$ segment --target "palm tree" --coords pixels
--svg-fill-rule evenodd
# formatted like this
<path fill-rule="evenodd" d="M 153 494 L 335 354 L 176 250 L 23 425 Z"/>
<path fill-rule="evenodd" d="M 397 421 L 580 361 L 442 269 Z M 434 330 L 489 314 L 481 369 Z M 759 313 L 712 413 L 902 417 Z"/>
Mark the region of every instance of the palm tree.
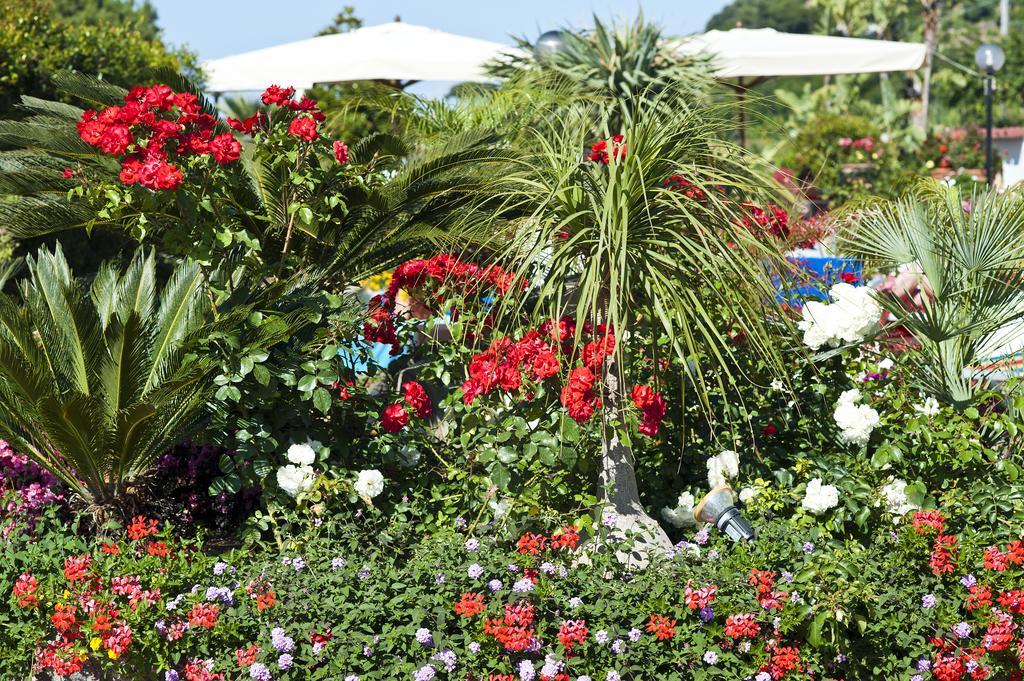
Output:
<path fill-rule="evenodd" d="M 778 338 L 769 333 L 768 308 L 775 296 L 767 270 L 782 265 L 778 247 L 743 227 L 742 209 L 732 197 L 738 193 L 745 199 L 764 196 L 748 167 L 753 161 L 741 150 L 721 140 L 728 120 L 690 105 L 678 91 L 668 90 L 657 96 L 640 95 L 622 100 L 617 111 L 591 104 L 573 104 L 549 116 L 547 123 L 532 130 L 518 150 L 517 163 L 491 186 L 481 202 L 492 210 L 490 218 L 453 232 L 492 249 L 497 260 L 535 284 L 530 296 L 508 297 L 496 311 L 505 315 L 529 312 L 539 319 L 551 319 L 573 311 L 579 320 L 609 324 L 621 338 L 661 333 L 684 368 L 697 399 L 706 404 L 711 387 L 725 388 L 737 378 L 730 329 L 743 331 L 749 346 L 780 372 L 782 364 Z M 668 547 L 668 536 L 641 506 L 635 478 L 633 451 L 623 425 L 630 387 L 650 378 L 626 375 L 625 353 L 642 350 L 621 341 L 603 371 L 601 497 L 620 517 L 620 526 L 641 529 L 656 546 Z M 604 127 L 603 138 L 621 132 L 624 152 L 616 156 L 609 147 L 608 165 L 586 161 L 583 151 L 594 142 L 591 121 L 626 121 L 623 128 Z M 678 173 L 694 184 L 689 195 L 665 186 L 664 181 Z M 527 310 L 527 299 L 537 303 Z"/>
<path fill-rule="evenodd" d="M 196 340 L 230 330 L 249 314 L 250 308 L 241 307 L 212 324 L 199 266 L 186 262 L 176 268 L 162 288 L 158 286 L 154 254 L 137 253 L 123 273 L 104 263 L 89 288 L 75 279 L 59 247 L 52 253 L 42 250 L 27 259 L 28 276 L 19 282 L 19 296 L 0 295 L 0 435 L 60 478 L 85 501 L 99 508 L 118 508 L 133 479 L 144 473 L 164 451 L 199 431 L 207 415 L 205 406 L 212 393 L 212 377 L 219 365 L 206 353 L 191 354 Z"/>
<path fill-rule="evenodd" d="M 897 323 L 907 330 L 920 347 L 920 352 L 907 355 L 913 376 L 920 390 L 958 408 L 968 407 L 986 386 L 986 372 L 975 369 L 995 355 L 1015 353 L 1014 343 L 1024 332 L 1024 198 L 1020 191 L 977 193 L 968 197 L 935 181 L 927 181 L 913 197 L 878 204 L 853 214 L 841 237 L 839 248 L 884 269 L 903 269 L 916 276 L 916 295 L 880 296 L 879 301 Z"/>

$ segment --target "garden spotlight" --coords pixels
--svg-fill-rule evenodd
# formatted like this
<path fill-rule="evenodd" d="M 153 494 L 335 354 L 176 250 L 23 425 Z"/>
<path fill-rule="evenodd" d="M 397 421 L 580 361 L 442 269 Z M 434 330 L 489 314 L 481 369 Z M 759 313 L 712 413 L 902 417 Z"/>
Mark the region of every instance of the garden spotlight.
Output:
<path fill-rule="evenodd" d="M 734 505 L 732 490 L 727 486 L 722 486 L 714 489 L 704 496 L 694 509 L 694 517 L 699 522 L 715 525 L 718 529 L 735 541 L 742 541 L 753 542 L 756 537 L 756 533 L 754 529 L 742 516 L 741 512 Z"/>

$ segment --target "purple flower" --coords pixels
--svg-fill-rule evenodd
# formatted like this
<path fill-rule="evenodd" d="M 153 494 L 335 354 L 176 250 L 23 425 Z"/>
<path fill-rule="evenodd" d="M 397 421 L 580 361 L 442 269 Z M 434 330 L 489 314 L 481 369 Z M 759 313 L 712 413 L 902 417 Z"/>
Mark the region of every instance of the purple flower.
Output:
<path fill-rule="evenodd" d="M 365 580 L 370 576 L 370 572 L 367 567 L 363 567 L 357 574 L 358 578 L 361 580 Z"/>
<path fill-rule="evenodd" d="M 917 661 L 916 666 L 917 671 L 929 671 L 931 668 L 931 662 L 926 658 L 922 658 Z"/>
<path fill-rule="evenodd" d="M 574 596 L 570 599 L 568 603 L 570 608 L 575 609 L 582 605 L 582 599 Z"/>
<path fill-rule="evenodd" d="M 507 566 L 507 570 L 512 573 L 517 573 L 520 571 L 520 567 L 514 563 Z"/>
<path fill-rule="evenodd" d="M 709 535 L 707 531 L 702 529 L 694 535 L 694 540 L 697 544 L 702 546 L 707 544 L 709 539 Z"/>
<path fill-rule="evenodd" d="M 910 679 L 910 681 L 923 681 L 923 675 L 919 674 L 914 674 Z"/>
<path fill-rule="evenodd" d="M 218 576 L 223 575 L 230 567 L 227 563 L 222 561 L 218 561 L 214 566 L 213 573 Z M 233 573 L 233 567 L 232 570 Z"/>
<path fill-rule="evenodd" d="M 708 557 L 711 559 L 718 559 L 719 557 L 719 553 L 715 550 L 711 549 L 708 553 Z"/>
<path fill-rule="evenodd" d="M 473 654 L 478 654 L 481 649 L 481 645 L 477 642 L 469 642 L 468 648 L 469 652 Z"/>
<path fill-rule="evenodd" d="M 293 569 L 297 572 L 301 572 L 305 567 L 305 563 L 304 559 L 300 557 L 297 557 L 292 560 L 292 565 Z"/>
<path fill-rule="evenodd" d="M 713 665 L 717 663 L 718 659 L 717 654 L 713 651 L 707 651 L 703 656 L 703 661 L 709 665 Z"/>
<path fill-rule="evenodd" d="M 626 648 L 625 643 L 622 639 L 615 639 L 611 646 L 612 651 L 616 654 L 620 654 L 624 653 Z"/>
<path fill-rule="evenodd" d="M 359 675 L 355 675 L 354 674 L 346 676 L 344 681 L 360 681 Z"/>
<path fill-rule="evenodd" d="M 465 547 L 466 551 L 470 552 L 474 552 L 478 550 L 480 545 L 479 540 L 472 538 L 467 539 L 465 543 Z"/>
<path fill-rule="evenodd" d="M 610 529 L 614 529 L 617 525 L 618 521 L 618 516 L 614 513 L 604 513 L 602 517 L 602 524 L 606 527 Z"/>
<path fill-rule="evenodd" d="M 334 557 L 331 562 L 331 570 L 338 570 L 344 568 L 348 562 L 344 558 L 340 557 Z"/>
<path fill-rule="evenodd" d="M 615 671 L 609 671 L 606 676 L 606 681 L 620 681 L 620 675 Z"/>
<path fill-rule="evenodd" d="M 533 581 L 529 579 L 524 578 L 515 582 L 513 585 L 513 591 L 517 593 L 526 593 L 532 591 L 534 587 Z"/>
<path fill-rule="evenodd" d="M 969 588 L 977 584 L 977 580 L 973 574 L 966 574 L 961 578 L 960 582 L 964 587 Z"/>
<path fill-rule="evenodd" d="M 281 670 L 286 671 L 292 667 L 293 661 L 292 655 L 285 653 L 279 657 L 277 662 L 278 666 Z"/>
<path fill-rule="evenodd" d="M 488 587 L 491 592 L 496 592 L 502 589 L 503 584 L 499 579 L 494 579 L 488 582 Z"/>
<path fill-rule="evenodd" d="M 706 623 L 710 622 L 714 617 L 714 609 L 710 606 L 706 606 L 708 607 L 701 608 L 699 612 L 699 616 L 702 621 Z"/>
<path fill-rule="evenodd" d="M 456 529 L 462 530 L 466 528 L 468 524 L 464 517 L 457 517 L 454 522 Z"/>
<path fill-rule="evenodd" d="M 607 631 L 603 630 L 597 630 L 594 635 L 595 640 L 598 644 L 602 645 L 606 644 L 609 640 L 609 635 Z"/>
<path fill-rule="evenodd" d="M 634 642 L 639 641 L 642 635 L 642 631 L 636 628 L 631 628 L 627 635 L 630 641 Z"/>
<path fill-rule="evenodd" d="M 256 662 L 249 667 L 249 677 L 257 681 L 270 681 L 272 678 L 270 670 L 264 665 L 258 662 Z"/>
<path fill-rule="evenodd" d="M 473 579 L 477 579 L 482 576 L 484 572 L 484 568 L 478 564 L 474 563 L 467 569 L 467 573 L 469 577 Z"/>
<path fill-rule="evenodd" d="M 966 638 L 970 635 L 972 628 L 968 623 L 964 622 L 960 622 L 954 626 L 953 630 L 956 636 L 961 639 Z"/>
<path fill-rule="evenodd" d="M 805 554 L 809 554 L 813 553 L 815 549 L 815 545 L 811 542 L 805 542 L 802 547 L 802 549 Z"/>
<path fill-rule="evenodd" d="M 755 681 L 772 681 L 771 675 L 767 672 L 760 672 L 755 676 Z"/>
<path fill-rule="evenodd" d="M 169 670 L 165 672 L 164 681 L 180 681 L 180 676 L 178 672 L 174 670 Z"/>
<path fill-rule="evenodd" d="M 787 571 L 783 571 L 781 574 L 782 579 L 791 584 L 794 580 L 794 573 Z"/>
<path fill-rule="evenodd" d="M 295 644 L 293 639 L 287 636 L 283 628 L 278 627 L 271 630 L 271 641 L 274 648 L 280 652 L 291 652 L 294 648 Z"/>
<path fill-rule="evenodd" d="M 428 664 L 414 672 L 414 681 L 430 681 L 436 677 L 436 671 L 433 666 Z"/>
<path fill-rule="evenodd" d="M 535 677 L 536 671 L 532 663 L 527 660 L 521 660 L 518 666 L 518 671 L 521 681 L 532 681 Z"/>
<path fill-rule="evenodd" d="M 444 572 L 439 572 L 441 573 L 438 573 L 435 579 L 436 583 L 439 585 L 445 584 L 446 576 Z"/>
<path fill-rule="evenodd" d="M 428 647 L 433 647 L 434 643 L 431 631 L 426 628 L 420 628 L 416 631 L 415 636 L 416 640 L 422 645 Z"/>
<path fill-rule="evenodd" d="M 926 594 L 922 599 L 922 608 L 927 610 L 933 608 L 937 602 L 937 598 L 932 594 Z"/>
<path fill-rule="evenodd" d="M 434 654 L 431 659 L 440 661 L 444 666 L 447 673 L 452 673 L 455 669 L 457 665 L 457 657 L 455 653 L 448 649 L 446 649 Z"/>

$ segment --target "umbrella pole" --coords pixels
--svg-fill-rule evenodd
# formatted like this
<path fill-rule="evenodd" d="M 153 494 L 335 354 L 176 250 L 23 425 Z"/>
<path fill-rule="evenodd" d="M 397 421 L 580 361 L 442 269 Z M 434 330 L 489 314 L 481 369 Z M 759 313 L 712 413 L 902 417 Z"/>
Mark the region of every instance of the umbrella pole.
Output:
<path fill-rule="evenodd" d="M 746 147 L 746 114 L 744 104 L 745 100 L 745 96 L 742 77 L 738 79 L 737 93 L 739 132 L 739 143 L 742 149 Z"/>

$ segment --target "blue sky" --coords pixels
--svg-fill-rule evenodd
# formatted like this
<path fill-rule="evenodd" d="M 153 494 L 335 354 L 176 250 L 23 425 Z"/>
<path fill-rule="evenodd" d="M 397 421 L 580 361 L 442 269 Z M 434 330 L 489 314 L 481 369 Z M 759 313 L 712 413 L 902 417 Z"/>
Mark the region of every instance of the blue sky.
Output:
<path fill-rule="evenodd" d="M 397 14 L 405 21 L 464 35 L 501 42 L 511 42 L 509 34 L 534 38 L 542 31 L 567 25 L 587 26 L 593 13 L 604 19 L 615 17 L 633 18 L 641 4 L 631 0 L 432 0 L 150 0 L 156 8 L 167 40 L 174 44 L 185 44 L 198 53 L 201 59 L 215 58 L 312 36 L 332 20 L 343 5 L 354 5 L 357 13 L 368 25 L 392 21 Z M 645 16 L 662 25 L 667 33 L 677 35 L 699 32 L 713 14 L 727 4 L 729 0 L 645 0 L 642 5 Z"/>

